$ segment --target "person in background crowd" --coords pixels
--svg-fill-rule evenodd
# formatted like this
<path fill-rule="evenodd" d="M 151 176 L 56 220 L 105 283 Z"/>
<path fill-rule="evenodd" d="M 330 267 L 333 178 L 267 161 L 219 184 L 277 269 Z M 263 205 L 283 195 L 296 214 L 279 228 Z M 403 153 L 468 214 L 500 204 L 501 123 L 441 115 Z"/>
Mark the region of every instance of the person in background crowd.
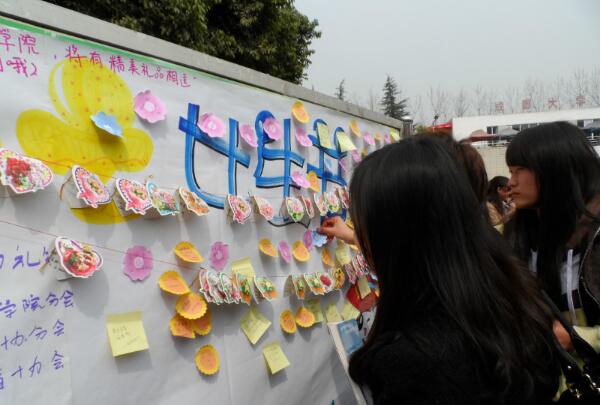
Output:
<path fill-rule="evenodd" d="M 541 286 L 561 310 L 565 311 L 578 333 L 599 352 L 599 158 L 583 132 L 569 123 L 555 122 L 526 129 L 516 135 L 506 150 L 506 160 L 511 176 L 508 183 L 516 210 L 514 218 L 505 225 L 505 236 L 519 257 L 529 263 L 530 270 L 536 274 Z M 565 349 L 572 349 L 571 340 L 565 329 L 556 322 L 554 331 Z"/>
<path fill-rule="evenodd" d="M 512 217 L 515 212 L 515 206 L 511 201 L 510 194 L 511 188 L 507 185 L 509 178 L 502 176 L 496 176 L 490 180 L 486 198 L 486 204 L 491 224 L 495 226 L 501 225 L 505 223 Z"/>
<path fill-rule="evenodd" d="M 375 404 L 548 404 L 556 391 L 559 378 L 559 367 L 553 351 L 552 315 L 545 306 L 532 276 L 518 264 L 480 210 L 480 204 L 466 176 L 441 139 L 425 136 L 406 139 L 370 154 L 355 169 L 350 185 L 351 215 L 355 230 L 335 236 L 357 243 L 379 281 L 380 294 L 373 324 L 365 344 L 350 357 L 349 373 L 355 382 L 370 389 Z"/>

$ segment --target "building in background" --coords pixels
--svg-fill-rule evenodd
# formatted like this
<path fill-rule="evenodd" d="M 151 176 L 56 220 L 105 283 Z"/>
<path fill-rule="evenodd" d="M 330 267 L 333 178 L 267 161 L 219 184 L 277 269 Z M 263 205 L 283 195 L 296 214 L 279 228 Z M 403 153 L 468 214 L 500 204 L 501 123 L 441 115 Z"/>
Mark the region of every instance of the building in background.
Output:
<path fill-rule="evenodd" d="M 584 109 L 565 110 L 542 112 L 465 117 L 454 118 L 450 124 L 454 138 L 458 140 L 468 139 L 478 150 L 482 156 L 485 163 L 489 179 L 497 175 L 508 176 L 508 171 L 505 161 L 505 150 L 514 135 L 524 129 L 544 123 L 558 121 L 568 121 L 582 129 L 599 154 L 600 113 L 599 108 Z"/>

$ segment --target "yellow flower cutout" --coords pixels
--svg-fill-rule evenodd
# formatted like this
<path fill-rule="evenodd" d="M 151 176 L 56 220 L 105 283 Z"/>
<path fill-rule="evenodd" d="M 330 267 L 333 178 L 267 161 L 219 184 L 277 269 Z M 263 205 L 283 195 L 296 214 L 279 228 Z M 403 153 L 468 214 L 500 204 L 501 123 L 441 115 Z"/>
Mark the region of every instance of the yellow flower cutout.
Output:
<path fill-rule="evenodd" d="M 19 115 L 16 125 L 17 138 L 25 154 L 43 161 L 57 174 L 66 175 L 72 165 L 77 164 L 97 174 L 106 183 L 116 171 L 134 172 L 143 170 L 148 164 L 152 156 L 153 146 L 152 138 L 142 129 L 134 128 L 135 115 L 133 109 L 133 96 L 125 81 L 109 69 L 101 65 L 92 63 L 86 58 L 81 58 L 81 64 L 67 60 L 58 63 L 50 73 L 49 84 L 49 93 L 52 104 L 58 116 L 43 110 L 28 110 Z M 112 203 L 97 209 L 84 209 L 72 210 L 80 219 L 92 223 L 115 223 L 124 220 Z M 123 130 L 123 138 L 117 138 L 96 127 L 90 117 L 101 111 L 114 116 Z"/>

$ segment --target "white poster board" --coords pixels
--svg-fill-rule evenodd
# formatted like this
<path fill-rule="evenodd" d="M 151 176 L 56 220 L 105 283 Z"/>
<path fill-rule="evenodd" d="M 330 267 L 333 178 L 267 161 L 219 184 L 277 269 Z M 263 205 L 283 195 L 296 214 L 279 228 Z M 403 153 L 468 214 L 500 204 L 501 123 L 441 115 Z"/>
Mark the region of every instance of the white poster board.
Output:
<path fill-rule="evenodd" d="M 136 403 L 162 404 L 191 403 L 228 404 L 353 404 L 353 395 L 323 323 L 288 336 L 279 328 L 279 313 L 300 306 L 296 298 L 283 297 L 283 285 L 288 275 L 324 269 L 319 252 L 314 250 L 308 263 L 288 263 L 261 255 L 256 244 L 265 237 L 275 243 L 300 241 L 307 228 L 301 224 L 275 225 L 263 220 L 241 224 L 227 224 L 223 209 L 213 207 L 233 188 L 240 196 L 259 195 L 269 200 L 277 211 L 287 188 L 276 182 L 268 188 L 257 187 L 257 179 L 290 175 L 291 170 L 306 173 L 309 165 L 327 169 L 340 182 L 348 181 L 352 166 L 349 156 L 345 157 L 347 172 L 341 173 L 338 162 L 315 146 L 303 147 L 296 141 L 291 106 L 298 100 L 114 48 L 7 19 L 0 18 L 0 86 L 2 90 L 0 136 L 1 146 L 41 160 L 53 170 L 55 179 L 44 191 L 0 198 L 0 404 L 111 404 Z M 211 334 L 191 340 L 173 337 L 168 329 L 176 299 L 160 291 L 156 281 L 165 270 L 176 270 L 190 283 L 196 271 L 178 265 L 172 250 L 179 241 L 191 241 L 203 255 L 208 268 L 209 248 L 216 240 L 229 244 L 230 261 L 249 257 L 257 274 L 272 278 L 281 297 L 258 305 L 258 310 L 273 323 L 256 345 L 252 346 L 240 329 L 240 318 L 249 308 L 244 305 L 211 305 L 213 326 Z M 124 221 L 112 203 L 102 208 L 71 209 L 60 197 L 61 186 L 76 163 L 99 175 L 105 185 L 119 177 L 142 181 L 150 177 L 159 186 L 174 193 L 178 186 L 189 186 L 213 204 L 210 213 L 202 218 L 177 216 L 149 220 L 141 218 Z M 42 267 L 58 235 L 90 244 L 104 258 L 104 266 L 90 278 L 57 281 L 53 272 Z M 265 161 L 261 172 L 259 151 L 245 144 L 234 129 L 235 123 L 255 125 L 261 111 L 269 111 L 290 135 L 264 146 L 303 161 L 286 165 L 286 159 Z M 106 331 L 106 317 L 113 314 L 140 310 L 150 349 L 113 358 Z M 227 155 L 194 140 L 189 112 L 198 108 L 199 114 L 213 113 L 225 123 L 224 145 L 235 139 L 238 162 L 231 163 Z M 359 150 L 373 151 L 384 142 L 371 146 L 361 137 L 352 137 L 349 126 L 354 117 L 307 102 L 303 104 L 311 119 L 305 129 L 313 136 L 316 119 L 327 123 L 331 134 L 338 127 L 344 130 Z M 123 274 L 125 253 L 131 246 L 143 246 L 152 253 L 152 272 L 146 280 L 134 282 Z M 151 125 L 133 113 L 133 96 L 148 89 L 166 104 L 167 118 Z M 211 343 L 219 353 L 221 369 L 210 378 L 197 372 L 194 359 L 197 349 Z M 291 365 L 273 376 L 267 372 L 261 348 L 278 340 Z M 97 130 L 90 119 L 99 109 L 116 117 L 123 130 L 123 140 Z M 389 135 L 391 128 L 356 117 L 361 133 Z M 342 303 L 344 290 L 330 293 L 322 298 L 322 308 L 330 302 Z M 293 194 L 308 193 L 290 186 L 287 191 Z M 320 223 L 317 216 L 308 225 L 312 230 Z M 337 184 L 328 180 L 328 191 Z"/>

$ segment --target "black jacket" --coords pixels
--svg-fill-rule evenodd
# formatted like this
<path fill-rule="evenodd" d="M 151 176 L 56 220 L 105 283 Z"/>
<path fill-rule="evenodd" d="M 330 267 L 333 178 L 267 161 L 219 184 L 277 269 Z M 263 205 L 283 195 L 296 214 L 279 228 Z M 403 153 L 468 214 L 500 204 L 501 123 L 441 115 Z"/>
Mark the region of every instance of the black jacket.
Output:
<path fill-rule="evenodd" d="M 428 320 L 416 327 L 412 327 L 410 333 L 400 333 L 390 342 L 380 345 L 375 345 L 365 372 L 367 385 L 371 391 L 375 405 L 401 404 L 406 405 L 461 404 L 484 404 L 489 405 L 500 404 L 552 404 L 551 400 L 558 389 L 559 373 L 558 365 L 554 357 L 549 358 L 548 375 L 542 377 L 542 383 L 535 384 L 534 391 L 530 397 L 517 396 L 510 394 L 504 399 L 498 394 L 503 384 L 499 381 L 486 380 L 488 373 L 494 366 L 494 358 L 490 364 L 490 370 L 482 370 L 476 353 L 464 339 L 461 332 L 446 319 Z M 518 386 L 526 385 L 526 381 L 515 381 Z M 416 336 L 428 337 L 418 342 Z"/>

